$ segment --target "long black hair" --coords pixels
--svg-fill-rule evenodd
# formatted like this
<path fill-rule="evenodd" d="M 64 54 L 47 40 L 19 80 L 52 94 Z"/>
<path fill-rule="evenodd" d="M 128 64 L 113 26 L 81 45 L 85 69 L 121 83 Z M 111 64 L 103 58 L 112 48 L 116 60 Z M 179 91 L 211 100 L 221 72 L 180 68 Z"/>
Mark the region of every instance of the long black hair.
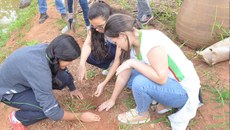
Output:
<path fill-rule="evenodd" d="M 78 44 L 72 36 L 65 34 L 63 34 L 58 36 L 53 40 L 51 42 L 48 46 L 46 50 L 46 56 L 49 62 L 50 67 L 52 74 L 53 77 L 55 77 L 59 69 L 60 69 L 59 64 L 59 60 L 68 61 L 72 61 L 80 56 L 81 52 L 80 48 Z"/>
<path fill-rule="evenodd" d="M 104 33 L 102 33 L 98 32 L 95 28 L 91 28 L 91 43 L 92 53 L 97 60 L 105 59 L 110 56 L 109 55 L 108 51 L 105 45 L 105 40 Z M 109 16 L 115 13 L 123 13 L 125 12 L 117 9 L 115 9 L 113 8 L 103 1 L 99 0 L 99 1 L 94 2 L 92 6 L 90 8 L 88 13 L 88 17 L 91 21 L 92 20 L 99 17 L 105 18 L 104 19 L 106 22 L 109 17 Z"/>

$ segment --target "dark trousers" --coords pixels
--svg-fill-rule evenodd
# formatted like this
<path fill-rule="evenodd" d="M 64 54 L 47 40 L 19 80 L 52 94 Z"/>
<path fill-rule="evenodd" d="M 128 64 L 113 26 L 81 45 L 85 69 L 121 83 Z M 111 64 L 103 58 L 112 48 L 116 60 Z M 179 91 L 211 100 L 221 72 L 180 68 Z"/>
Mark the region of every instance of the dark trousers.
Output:
<path fill-rule="evenodd" d="M 34 93 L 32 89 L 27 89 L 27 90 L 20 93 L 14 94 L 10 101 L 9 101 L 3 97 L 2 102 L 8 105 L 19 109 L 15 114 L 16 118 L 25 126 L 27 126 L 35 123 L 39 121 L 47 118 L 42 110 L 42 109 L 36 99 Z M 62 71 L 62 70 L 58 72 L 57 77 L 62 83 L 62 85 L 60 86 L 53 86 L 53 89 L 58 89 L 60 90 L 69 85 L 73 83 L 72 76 L 71 74 L 66 71 Z M 47 100 L 49 100 L 48 98 Z"/>
<path fill-rule="evenodd" d="M 106 59 L 100 60 L 96 60 L 96 59 L 92 53 L 92 51 L 90 54 L 87 60 L 87 63 L 91 64 L 98 67 L 102 69 L 108 69 L 110 65 L 110 63 L 114 60 L 116 51 L 116 45 L 113 44 L 108 41 L 106 41 L 106 46 L 108 50 L 108 57 Z"/>

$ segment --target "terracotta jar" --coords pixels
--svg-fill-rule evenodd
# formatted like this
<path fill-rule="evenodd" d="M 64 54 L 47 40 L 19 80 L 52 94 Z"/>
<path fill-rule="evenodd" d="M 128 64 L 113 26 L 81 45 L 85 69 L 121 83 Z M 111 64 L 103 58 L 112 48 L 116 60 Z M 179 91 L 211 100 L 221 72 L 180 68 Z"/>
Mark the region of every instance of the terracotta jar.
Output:
<path fill-rule="evenodd" d="M 220 40 L 221 40 L 220 35 L 220 34 L 224 34 L 223 33 L 222 29 L 226 31 L 229 31 L 229 0 L 184 0 L 180 8 L 180 10 L 177 17 L 176 24 L 176 31 L 180 39 L 184 41 L 186 45 L 194 49 L 200 48 L 204 48 L 211 45 Z"/>

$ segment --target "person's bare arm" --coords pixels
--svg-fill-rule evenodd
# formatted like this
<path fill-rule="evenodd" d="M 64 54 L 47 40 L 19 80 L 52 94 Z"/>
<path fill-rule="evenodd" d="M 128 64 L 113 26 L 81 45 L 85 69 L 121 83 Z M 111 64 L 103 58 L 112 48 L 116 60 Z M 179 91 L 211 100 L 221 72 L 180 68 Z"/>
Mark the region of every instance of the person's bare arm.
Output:
<path fill-rule="evenodd" d="M 62 120 L 77 120 L 85 122 L 89 122 L 100 121 L 100 117 L 97 115 L 93 113 L 89 112 L 77 113 L 73 113 L 66 111 L 64 111 L 64 114 Z"/>
<path fill-rule="evenodd" d="M 108 111 L 110 108 L 114 106 L 117 99 L 117 98 L 127 83 L 130 77 L 132 69 L 127 69 L 123 71 L 118 75 L 115 85 L 112 95 L 109 100 L 108 100 L 104 102 L 98 107 L 98 111 L 102 111 L 104 110 Z"/>
<path fill-rule="evenodd" d="M 84 43 L 82 48 L 81 53 L 80 61 L 78 69 L 78 80 L 82 81 L 85 77 L 87 80 L 86 73 L 86 63 L 87 59 L 89 56 L 91 52 L 91 32 L 89 31 L 86 39 Z"/>
<path fill-rule="evenodd" d="M 117 68 L 119 67 L 120 63 L 121 48 L 117 46 L 116 51 L 116 53 L 113 65 L 111 67 L 109 70 L 109 72 L 107 76 L 106 77 L 103 82 L 100 83 L 97 87 L 97 89 L 94 95 L 97 97 L 99 97 L 101 94 L 106 84 L 108 83 L 115 73 Z"/>

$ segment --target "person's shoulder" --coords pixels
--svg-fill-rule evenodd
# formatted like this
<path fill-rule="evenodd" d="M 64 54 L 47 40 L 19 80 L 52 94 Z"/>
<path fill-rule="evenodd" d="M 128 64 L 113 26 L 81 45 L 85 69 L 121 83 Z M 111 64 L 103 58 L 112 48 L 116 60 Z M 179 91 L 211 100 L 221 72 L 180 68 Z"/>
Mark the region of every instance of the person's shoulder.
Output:
<path fill-rule="evenodd" d="M 159 30 L 155 29 L 150 29 L 148 30 L 144 30 L 145 32 L 153 34 L 162 34 L 164 33 Z"/>

